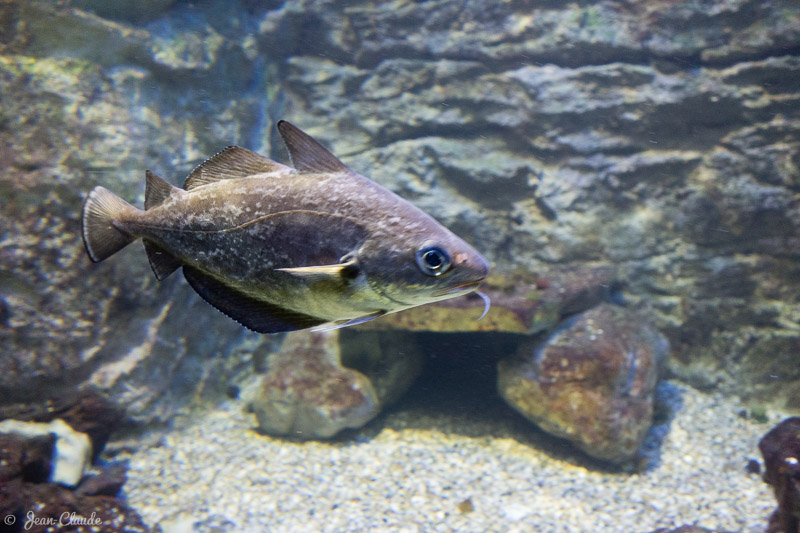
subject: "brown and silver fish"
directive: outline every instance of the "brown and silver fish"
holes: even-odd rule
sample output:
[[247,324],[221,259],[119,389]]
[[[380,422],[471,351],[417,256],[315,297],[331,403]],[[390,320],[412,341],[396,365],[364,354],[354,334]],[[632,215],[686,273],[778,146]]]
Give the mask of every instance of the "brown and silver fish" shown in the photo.
[[230,146],[192,170],[182,189],[172,186],[150,171],[146,173],[145,211],[139,210],[101,186],[90,191],[83,208],[83,239],[91,261],[100,262],[140,237],[155,275],[161,281],[181,266],[188,282],[206,301],[241,324],[257,332],[270,333],[319,326],[340,326],[359,323],[385,314],[472,292],[488,273],[488,263],[477,251],[412,204],[348,168],[315,140],[288,122],[282,121],[277,125],[295,168],[291,168],[239,147]]

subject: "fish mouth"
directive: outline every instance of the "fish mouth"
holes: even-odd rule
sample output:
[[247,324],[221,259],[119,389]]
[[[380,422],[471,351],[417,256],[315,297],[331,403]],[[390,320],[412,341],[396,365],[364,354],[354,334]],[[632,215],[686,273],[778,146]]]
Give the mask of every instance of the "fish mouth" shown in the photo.
[[480,284],[480,281],[467,281],[437,292],[437,296],[441,296],[448,295],[456,293],[467,293],[477,289]]

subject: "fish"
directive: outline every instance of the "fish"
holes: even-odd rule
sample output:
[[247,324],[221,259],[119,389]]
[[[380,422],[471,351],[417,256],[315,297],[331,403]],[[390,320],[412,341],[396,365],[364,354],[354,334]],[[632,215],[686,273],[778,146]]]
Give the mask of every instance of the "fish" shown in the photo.
[[328,329],[350,326],[427,303],[457,297],[476,290],[489,271],[488,261],[474,248],[410,202],[349,168],[315,139],[283,119],[276,126],[288,150],[292,168],[239,146],[229,146],[196,167],[186,178],[182,189],[172,185],[147,169],[144,210],[138,209],[101,185],[91,190],[85,199],[82,214],[82,237],[88,257],[97,264],[140,238],[154,275],[160,282],[180,268],[189,284],[207,303],[250,330],[265,334],[309,328]]

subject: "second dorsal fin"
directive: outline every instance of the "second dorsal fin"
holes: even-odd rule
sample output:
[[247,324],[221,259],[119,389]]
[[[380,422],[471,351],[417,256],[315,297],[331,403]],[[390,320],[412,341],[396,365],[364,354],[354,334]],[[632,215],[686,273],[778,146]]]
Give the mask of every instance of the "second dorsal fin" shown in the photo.
[[295,126],[288,122],[282,120],[277,123],[277,127],[288,150],[293,165],[299,172],[327,172],[331,173],[346,172],[352,171],[323,146],[310,136]]
[[258,174],[292,169],[286,166],[244,148],[236,146],[229,146],[196,167],[187,177],[184,183],[184,189],[189,190],[221,180],[242,178]]

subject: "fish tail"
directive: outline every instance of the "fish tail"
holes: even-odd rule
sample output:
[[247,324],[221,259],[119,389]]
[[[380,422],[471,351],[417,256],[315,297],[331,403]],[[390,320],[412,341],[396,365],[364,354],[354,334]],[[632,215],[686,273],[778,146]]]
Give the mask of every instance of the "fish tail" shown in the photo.
[[90,192],[84,203],[82,217],[82,234],[85,247],[89,256],[93,262],[99,262],[107,258],[134,241],[135,237],[119,229],[115,223],[123,213],[133,210],[140,211],[104,187],[97,186]]

